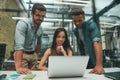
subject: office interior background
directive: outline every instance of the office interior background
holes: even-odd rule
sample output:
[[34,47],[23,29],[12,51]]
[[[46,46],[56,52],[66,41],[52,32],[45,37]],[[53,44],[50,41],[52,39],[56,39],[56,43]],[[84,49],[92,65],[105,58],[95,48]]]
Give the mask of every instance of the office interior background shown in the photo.
[[[103,51],[104,67],[120,67],[120,0],[0,0],[0,60],[0,66],[2,63],[2,67],[1,68],[5,70],[13,70],[14,68],[14,57],[13,59],[14,49],[14,35],[16,24],[18,21],[27,17],[30,17],[30,14],[31,8],[35,2],[39,2],[43,4],[44,4],[47,9],[47,13],[45,17],[44,21],[41,25],[42,29],[43,27],[44,34],[42,38],[42,47],[39,56],[39,61],[43,55],[46,48],[50,47],[52,40],[53,34],[56,28],[61,27],[65,28],[67,30],[69,39],[75,55],[79,53],[77,47],[76,39],[72,31],[75,26],[74,25],[71,18],[70,13],[72,7],[77,6],[81,7],[85,12],[85,16],[86,16],[85,20],[94,20],[98,26],[101,32],[102,43]],[[9,67],[12,66],[13,66],[13,67]]]

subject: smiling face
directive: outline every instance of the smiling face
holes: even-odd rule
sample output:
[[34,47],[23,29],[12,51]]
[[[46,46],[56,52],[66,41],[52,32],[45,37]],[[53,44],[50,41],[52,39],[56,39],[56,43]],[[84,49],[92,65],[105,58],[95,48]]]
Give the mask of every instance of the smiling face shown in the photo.
[[39,26],[43,21],[46,14],[46,13],[47,12],[43,11],[36,9],[34,13],[31,13],[34,24],[35,25]]
[[73,16],[72,17],[73,21],[76,27],[78,28],[82,28],[82,25],[85,19],[84,15],[75,15]]
[[51,51],[53,54],[60,53],[64,51],[68,51],[67,50],[69,47],[71,49],[69,41],[67,34],[67,30],[66,32],[65,28],[57,28],[54,33],[53,39],[51,47]]
[[62,45],[65,41],[65,34],[62,30],[61,32],[59,32],[56,38],[56,45],[58,46],[62,46]]

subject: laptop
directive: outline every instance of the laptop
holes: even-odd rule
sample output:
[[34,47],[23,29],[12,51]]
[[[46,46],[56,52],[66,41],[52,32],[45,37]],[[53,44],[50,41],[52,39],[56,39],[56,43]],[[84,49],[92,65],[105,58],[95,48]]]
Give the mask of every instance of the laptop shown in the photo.
[[104,74],[104,76],[109,78],[113,80],[120,80],[120,71],[116,72],[109,72]]
[[89,56],[49,56],[49,58],[48,62],[49,60],[48,65],[48,73],[47,73],[49,78],[55,78],[60,77],[58,78],[69,77],[82,77],[84,75],[87,65],[89,58]]

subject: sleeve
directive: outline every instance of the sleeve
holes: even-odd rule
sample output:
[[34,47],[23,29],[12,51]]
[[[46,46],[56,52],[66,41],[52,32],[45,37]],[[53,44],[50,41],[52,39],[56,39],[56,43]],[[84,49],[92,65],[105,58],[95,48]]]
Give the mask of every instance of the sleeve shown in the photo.
[[24,45],[26,32],[27,28],[27,24],[23,21],[19,21],[16,26],[15,35],[15,50],[24,50]]
[[98,41],[96,42],[101,42],[101,38],[100,31],[96,23],[94,22],[93,22],[89,23],[90,28],[89,26],[90,30],[89,28],[90,32],[90,36],[93,42]]

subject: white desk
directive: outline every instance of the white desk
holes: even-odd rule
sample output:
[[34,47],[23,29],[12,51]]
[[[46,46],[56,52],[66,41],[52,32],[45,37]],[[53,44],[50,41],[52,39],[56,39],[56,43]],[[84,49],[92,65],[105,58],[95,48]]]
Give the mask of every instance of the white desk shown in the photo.
[[[47,76],[47,72],[45,71],[32,71],[32,73],[38,75],[32,80],[113,80],[105,77],[104,76],[104,75],[91,74],[87,73],[91,70],[86,70],[84,77],[68,78],[61,78],[49,79]],[[105,72],[109,72],[120,71],[120,68],[105,68]],[[12,74],[16,74],[16,71],[0,71],[0,74],[7,74],[8,76]],[[23,80],[23,77],[26,75],[22,75],[20,76],[15,80]]]

